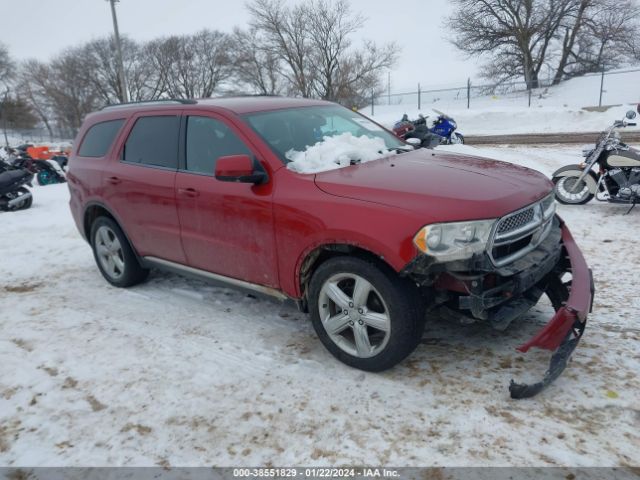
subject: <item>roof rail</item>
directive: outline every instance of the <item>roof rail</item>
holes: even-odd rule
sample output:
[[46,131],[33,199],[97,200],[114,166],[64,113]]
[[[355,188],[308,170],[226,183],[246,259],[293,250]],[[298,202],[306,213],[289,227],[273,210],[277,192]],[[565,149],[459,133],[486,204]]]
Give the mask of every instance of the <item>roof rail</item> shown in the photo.
[[196,104],[198,101],[191,99],[156,99],[158,100],[138,101],[132,102],[128,102],[104,106],[101,110],[109,109],[114,108],[125,107],[133,105],[150,105],[167,103],[180,104]]

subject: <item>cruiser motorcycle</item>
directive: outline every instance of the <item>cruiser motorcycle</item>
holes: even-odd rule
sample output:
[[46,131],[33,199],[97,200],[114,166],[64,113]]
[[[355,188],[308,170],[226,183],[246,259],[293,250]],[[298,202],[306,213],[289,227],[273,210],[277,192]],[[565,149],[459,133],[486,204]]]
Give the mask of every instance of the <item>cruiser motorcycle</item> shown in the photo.
[[[555,196],[560,203],[579,205],[586,204],[595,197],[598,201],[604,201],[613,203],[630,204],[629,212],[640,199],[640,150],[633,148],[622,142],[618,129],[637,124],[629,122],[636,118],[636,112],[629,110],[624,119],[615,121],[611,127],[601,134],[594,148],[589,147],[583,150],[584,162],[578,165],[567,165],[554,172],[552,178]],[[597,171],[593,170],[597,166]]]

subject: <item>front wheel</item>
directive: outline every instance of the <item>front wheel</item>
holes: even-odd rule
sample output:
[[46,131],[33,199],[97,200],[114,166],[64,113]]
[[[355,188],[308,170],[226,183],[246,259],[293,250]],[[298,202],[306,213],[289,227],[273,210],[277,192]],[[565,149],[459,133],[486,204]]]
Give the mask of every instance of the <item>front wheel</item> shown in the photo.
[[567,204],[580,205],[588,203],[594,196],[584,179],[578,182],[580,172],[576,172],[576,175],[553,178],[555,198],[562,204]]
[[358,258],[345,256],[329,259],[318,268],[311,279],[309,290],[309,305],[313,326],[322,343],[334,356],[347,365],[367,371],[381,371],[392,367],[405,358],[415,349],[421,338],[424,325],[418,294],[414,285],[407,280],[401,278],[384,266]]
[[465,142],[464,136],[459,133],[455,132],[451,135],[450,139],[450,143],[453,144],[464,144]]

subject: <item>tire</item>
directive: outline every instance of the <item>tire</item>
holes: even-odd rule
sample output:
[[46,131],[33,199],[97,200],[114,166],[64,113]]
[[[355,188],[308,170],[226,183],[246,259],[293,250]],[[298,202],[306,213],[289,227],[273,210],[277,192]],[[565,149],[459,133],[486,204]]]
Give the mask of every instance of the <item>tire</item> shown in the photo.
[[452,136],[451,144],[460,144],[464,145],[465,141],[464,137],[463,135],[456,132]]
[[[314,328],[323,345],[340,361],[352,367],[367,371],[377,372],[391,368],[411,354],[420,341],[424,328],[424,317],[417,289],[413,283],[400,277],[385,265],[347,256],[333,257],[320,265],[312,277],[309,287],[309,307]],[[354,295],[354,290],[360,290],[360,294]],[[370,286],[369,294],[365,293]]]
[[117,287],[126,288],[143,282],[149,274],[149,270],[142,268],[126,237],[116,222],[110,218],[102,216],[97,218],[93,223],[91,230],[91,243],[96,263],[103,277],[111,284]]
[[[9,211],[16,211],[25,210],[31,207],[33,202],[33,198],[28,189],[24,187],[21,187],[15,192],[20,196],[29,194],[28,198],[24,199],[23,201],[12,207],[5,206],[2,210]],[[11,199],[15,201],[15,198]]]
[[40,170],[42,171],[37,172],[36,176],[36,180],[39,186],[44,186],[49,184],[49,176],[48,172],[44,171]]
[[554,188],[554,195],[558,202],[567,205],[582,205],[587,203],[593,199],[594,194],[590,192],[589,188],[586,182],[582,181],[582,187],[578,194],[574,194],[569,191],[574,185],[578,178],[578,175],[574,176],[556,177],[553,178]]

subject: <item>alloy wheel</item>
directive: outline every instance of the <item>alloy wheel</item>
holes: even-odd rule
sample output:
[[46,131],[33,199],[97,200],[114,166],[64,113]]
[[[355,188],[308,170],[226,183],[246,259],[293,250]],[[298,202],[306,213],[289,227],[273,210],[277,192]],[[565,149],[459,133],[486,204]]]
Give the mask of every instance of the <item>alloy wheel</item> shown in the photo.
[[101,265],[106,273],[113,279],[119,279],[124,273],[125,267],[124,256],[121,244],[118,238],[112,229],[107,226],[101,225],[96,232],[95,239],[97,255]]
[[384,300],[380,294],[369,281],[359,275],[348,273],[340,273],[332,276],[325,282],[320,291],[318,307],[321,321],[324,328],[331,340],[343,351],[358,358],[369,358],[376,355],[385,348],[389,339],[391,330],[391,322],[389,310]]

